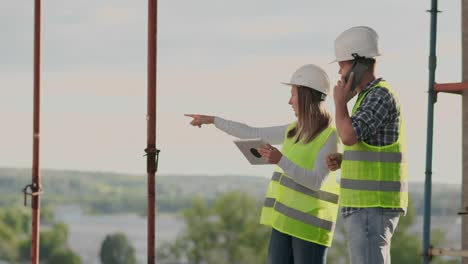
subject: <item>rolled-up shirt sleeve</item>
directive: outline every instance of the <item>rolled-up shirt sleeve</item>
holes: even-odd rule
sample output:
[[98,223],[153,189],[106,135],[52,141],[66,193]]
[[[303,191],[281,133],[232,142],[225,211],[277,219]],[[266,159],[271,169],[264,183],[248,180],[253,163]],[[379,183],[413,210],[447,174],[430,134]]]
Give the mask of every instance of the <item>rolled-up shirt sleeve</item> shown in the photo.
[[361,104],[351,118],[353,127],[356,133],[357,139],[359,141],[367,141],[371,137],[377,134],[379,128],[384,124],[388,117],[389,111],[391,111],[392,107],[393,98],[388,90],[384,88],[373,88],[363,100]]

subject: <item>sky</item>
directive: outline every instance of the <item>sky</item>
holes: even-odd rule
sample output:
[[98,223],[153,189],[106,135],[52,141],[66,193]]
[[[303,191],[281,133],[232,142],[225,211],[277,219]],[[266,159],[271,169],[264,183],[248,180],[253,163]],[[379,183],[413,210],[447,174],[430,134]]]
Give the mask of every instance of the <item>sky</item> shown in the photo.
[[[288,102],[291,90],[280,83],[289,80],[293,72],[303,64],[313,63],[327,70],[333,87],[339,77],[337,64],[329,64],[334,58],[334,40],[339,33],[353,26],[368,25],[378,32],[383,55],[378,58],[377,75],[387,80],[399,95],[407,127],[409,173],[411,181],[424,181],[426,140],[429,39],[430,1],[415,0],[305,1],[238,0],[234,1],[204,0],[194,1],[172,0],[158,2],[157,148],[161,149],[158,175],[185,174],[270,176],[273,168],[269,165],[251,166],[233,143],[233,138],[211,126],[200,128],[191,127],[185,113],[215,115],[259,127],[288,124],[296,119]],[[41,106],[41,168],[130,173],[137,175],[146,175],[146,130],[147,0],[101,0],[48,0],[43,2]],[[33,1],[16,1],[0,0],[0,120],[2,127],[0,134],[0,167],[30,168],[32,164],[33,84]],[[433,182],[461,183],[461,96],[440,93],[435,109]],[[438,37],[437,44],[438,66],[435,80],[439,83],[461,82],[461,14],[460,1],[439,1]],[[327,109],[334,115],[333,98],[331,94],[326,103]]]

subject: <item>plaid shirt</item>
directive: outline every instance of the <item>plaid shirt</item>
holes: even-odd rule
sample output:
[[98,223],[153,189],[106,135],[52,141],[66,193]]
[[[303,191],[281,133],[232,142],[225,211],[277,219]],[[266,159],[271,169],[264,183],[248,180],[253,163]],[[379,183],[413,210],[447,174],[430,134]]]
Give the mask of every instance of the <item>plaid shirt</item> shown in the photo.
[[[400,119],[400,113],[397,101],[389,91],[383,87],[377,86],[368,92],[358,108],[351,118],[353,127],[356,133],[358,141],[363,141],[374,146],[382,146],[391,144],[398,140]],[[346,207],[342,207],[341,211],[343,216],[349,215],[363,208]],[[378,78],[368,84],[358,96],[358,99],[364,95],[366,91],[382,80],[382,78]],[[406,208],[389,208],[386,210],[405,212]]]

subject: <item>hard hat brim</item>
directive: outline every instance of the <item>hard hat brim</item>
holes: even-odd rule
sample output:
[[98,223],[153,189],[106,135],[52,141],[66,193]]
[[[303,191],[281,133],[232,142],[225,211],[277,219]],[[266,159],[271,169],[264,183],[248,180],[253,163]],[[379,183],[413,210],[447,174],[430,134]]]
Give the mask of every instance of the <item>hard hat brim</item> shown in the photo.
[[308,88],[313,89],[313,88],[306,86],[302,84],[295,83],[291,83],[281,82],[281,84],[289,86],[303,86]]
[[326,95],[325,93],[317,89],[307,86],[300,84],[289,83],[281,82],[281,84],[291,86],[295,85],[296,86],[300,86],[308,88],[314,90],[323,94]]
[[[337,58],[334,60],[328,63],[330,64],[339,62],[344,61],[350,61],[355,59],[352,57],[348,58]],[[378,54],[372,54],[367,57],[364,58],[369,58],[376,59],[376,57],[381,56],[381,53],[376,53]]]

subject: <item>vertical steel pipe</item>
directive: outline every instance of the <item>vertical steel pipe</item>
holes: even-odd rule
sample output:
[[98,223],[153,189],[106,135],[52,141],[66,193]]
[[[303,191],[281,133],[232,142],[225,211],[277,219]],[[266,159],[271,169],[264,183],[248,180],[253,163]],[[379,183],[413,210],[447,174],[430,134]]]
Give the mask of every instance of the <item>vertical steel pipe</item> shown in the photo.
[[428,98],[427,132],[426,153],[425,185],[424,200],[424,213],[423,236],[423,264],[429,264],[431,257],[429,254],[430,242],[431,220],[431,204],[432,182],[432,166],[433,144],[434,106],[437,94],[434,90],[436,65],[437,65],[436,49],[437,31],[437,16],[438,12],[437,8],[438,4],[438,0],[431,0],[431,10],[429,11],[431,15],[430,22],[430,43],[429,66]]

